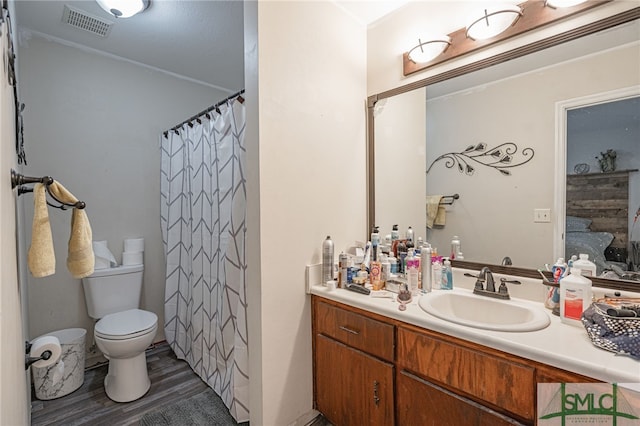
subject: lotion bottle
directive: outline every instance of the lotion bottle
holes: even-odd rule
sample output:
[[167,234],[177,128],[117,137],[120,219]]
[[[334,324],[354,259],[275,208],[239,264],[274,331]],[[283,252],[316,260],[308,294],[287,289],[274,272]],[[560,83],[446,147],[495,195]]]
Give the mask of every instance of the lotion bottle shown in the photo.
[[427,293],[432,291],[432,273],[431,250],[431,246],[426,246],[422,248],[421,254],[422,286],[422,292]]

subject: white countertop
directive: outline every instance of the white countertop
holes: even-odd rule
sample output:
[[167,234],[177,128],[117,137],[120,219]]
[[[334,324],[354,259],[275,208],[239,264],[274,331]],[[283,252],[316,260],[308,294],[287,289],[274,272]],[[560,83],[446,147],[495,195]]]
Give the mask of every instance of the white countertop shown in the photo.
[[[427,295],[415,296],[405,311],[400,311],[395,298],[377,298],[342,289],[330,290],[321,285],[312,285],[310,293],[319,296],[414,325],[496,349],[610,383],[640,383],[640,361],[624,355],[618,355],[595,346],[591,342],[584,327],[562,323],[559,317],[552,315],[550,310],[544,308],[543,301],[544,288],[539,280],[524,279],[519,277],[507,277],[520,280],[524,289],[515,289],[521,286],[509,286],[513,300],[524,294],[530,299],[517,299],[523,303],[534,304],[547,312],[551,321],[550,325],[542,330],[527,332],[508,332],[492,331],[460,325],[433,316],[427,313],[418,306],[419,297],[430,297]],[[463,278],[462,272],[478,273],[476,271],[457,270],[454,276],[454,292],[471,293],[470,287],[476,281],[472,278]],[[534,301],[539,293],[540,301]],[[448,290],[434,290],[435,293]],[[495,273],[497,282],[499,276]]]

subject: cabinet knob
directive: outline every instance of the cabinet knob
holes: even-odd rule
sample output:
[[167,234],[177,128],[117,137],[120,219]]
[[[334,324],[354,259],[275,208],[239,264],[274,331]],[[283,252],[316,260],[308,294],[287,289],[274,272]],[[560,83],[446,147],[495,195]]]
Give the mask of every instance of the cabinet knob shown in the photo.
[[373,399],[376,406],[378,406],[380,401],[380,399],[378,395],[378,391],[379,383],[376,381],[374,381],[373,384]]

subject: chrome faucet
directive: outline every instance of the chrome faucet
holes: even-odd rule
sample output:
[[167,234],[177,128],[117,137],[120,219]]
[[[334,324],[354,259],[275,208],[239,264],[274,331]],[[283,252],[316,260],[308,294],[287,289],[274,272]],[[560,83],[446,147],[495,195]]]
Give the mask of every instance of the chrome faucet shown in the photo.
[[514,280],[508,280],[504,278],[499,279],[501,283],[497,292],[495,286],[495,281],[491,270],[487,267],[483,267],[478,276],[467,274],[464,275],[469,276],[476,277],[477,279],[473,290],[474,294],[503,299],[510,299],[506,283],[517,284],[521,284],[521,282]]
[[[485,291],[495,292],[495,282],[491,270],[487,267],[483,267],[481,270],[477,281],[475,287]],[[486,283],[486,288],[483,289],[483,283]]]

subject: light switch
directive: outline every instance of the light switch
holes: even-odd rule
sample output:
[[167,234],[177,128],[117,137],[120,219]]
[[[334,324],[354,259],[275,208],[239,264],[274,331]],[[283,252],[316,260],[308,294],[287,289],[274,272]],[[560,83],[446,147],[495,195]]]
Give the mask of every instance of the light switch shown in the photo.
[[534,222],[539,223],[546,223],[551,222],[551,214],[550,209],[534,209]]

